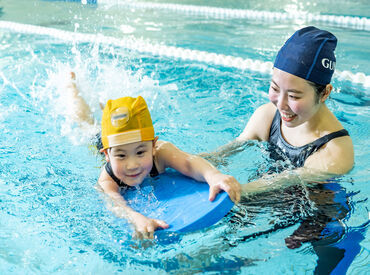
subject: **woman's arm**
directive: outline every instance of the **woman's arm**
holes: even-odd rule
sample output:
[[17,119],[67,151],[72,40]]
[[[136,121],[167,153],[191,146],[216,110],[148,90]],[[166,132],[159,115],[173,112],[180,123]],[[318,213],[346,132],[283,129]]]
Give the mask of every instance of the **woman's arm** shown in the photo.
[[234,140],[230,142],[225,145],[221,146],[214,151],[209,153],[202,153],[198,155],[206,159],[216,166],[222,165],[227,163],[226,158],[244,150],[246,148],[253,143],[247,141],[253,140],[264,141],[268,140],[269,136],[270,127],[274,116],[276,111],[276,107],[271,103],[268,103],[258,107],[249,120],[246,126],[241,134]]
[[242,185],[242,195],[248,197],[248,196],[278,189],[283,189],[293,185],[302,184],[304,185],[309,184],[321,184],[326,183],[326,180],[333,177],[337,176],[339,175],[321,171],[316,169],[302,167],[292,170],[286,170],[281,173],[277,174],[273,174],[265,175],[258,179]]
[[335,174],[344,174],[349,172],[352,168],[354,164],[354,153],[352,141],[349,136],[344,136],[333,139],[326,144],[316,152],[306,159],[304,167],[321,171],[328,173]]
[[253,145],[253,142],[248,140],[246,141],[239,141],[236,139],[226,144],[219,147],[214,151],[209,153],[201,153],[197,155],[205,159],[215,166],[218,167],[222,165],[222,166],[226,166],[228,163],[227,158],[239,152],[241,152],[245,150],[249,146]]
[[193,178],[198,181],[207,182],[210,187],[210,193],[209,198],[212,202],[218,193],[222,190],[228,193],[230,197],[234,202],[238,202],[240,198],[241,187],[234,177],[223,174],[215,168],[212,164],[198,156],[192,155],[182,151],[172,144],[168,142],[158,141],[156,145],[155,154],[157,160],[163,168],[170,167],[185,175]]
[[352,169],[354,162],[353,144],[349,136],[342,137],[333,139],[319,150],[311,155],[305,162],[304,167],[288,171],[288,170],[278,174],[266,175],[255,181],[242,185],[243,195],[247,195],[267,191],[274,189],[284,188],[299,183],[312,183],[316,182],[321,183],[325,183],[325,180],[347,173]]
[[[353,165],[353,155],[350,145],[347,149],[342,147],[337,145],[329,145],[330,149],[324,150],[322,149],[310,156],[306,161],[304,167],[291,170],[286,170],[279,174],[264,175],[259,179],[242,185],[242,195],[246,196],[271,190],[285,188],[289,186],[303,183],[304,185],[308,183],[326,183],[326,180],[349,172]],[[328,153],[334,149],[334,152]]]
[[276,108],[271,102],[266,104],[259,106],[252,115],[243,131],[236,139],[236,141],[241,142],[249,140],[267,141],[269,138],[269,134],[272,121],[276,112]]

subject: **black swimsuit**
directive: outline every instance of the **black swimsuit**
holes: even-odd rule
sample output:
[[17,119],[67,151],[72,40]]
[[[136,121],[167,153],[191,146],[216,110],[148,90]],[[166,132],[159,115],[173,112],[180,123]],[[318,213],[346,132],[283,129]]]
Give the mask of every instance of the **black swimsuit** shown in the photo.
[[[108,174],[118,185],[118,186],[123,187],[130,187],[115,176],[112,170],[112,168],[110,162],[107,162],[105,166],[105,169]],[[155,165],[154,160],[153,162],[153,166],[149,174],[151,178],[152,177],[155,177],[159,175],[159,173]]]
[[[320,138],[310,143],[303,146],[297,147],[291,145],[286,142],[282,136],[281,131],[281,117],[279,111],[277,110],[271,125],[269,137],[269,143],[278,148],[291,162],[294,166],[299,167],[303,167],[306,159],[312,154],[318,150],[324,145],[332,139],[344,136],[349,136],[348,132],[344,129],[331,133]],[[278,154],[274,154],[272,157],[277,160],[283,158]]]

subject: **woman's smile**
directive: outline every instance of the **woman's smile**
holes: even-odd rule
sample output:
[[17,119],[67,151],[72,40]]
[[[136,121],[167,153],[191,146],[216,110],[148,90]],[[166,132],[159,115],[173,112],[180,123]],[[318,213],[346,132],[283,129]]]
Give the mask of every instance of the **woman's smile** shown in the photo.
[[298,115],[294,114],[285,114],[287,113],[280,112],[282,120],[287,121],[285,122],[290,122],[295,119],[295,117]]

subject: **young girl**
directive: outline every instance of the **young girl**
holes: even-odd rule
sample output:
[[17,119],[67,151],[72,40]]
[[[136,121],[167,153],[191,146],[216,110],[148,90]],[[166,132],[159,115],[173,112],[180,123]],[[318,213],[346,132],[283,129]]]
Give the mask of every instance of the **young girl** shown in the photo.
[[[167,228],[168,226],[165,221],[146,217],[129,207],[120,192],[122,187],[140,185],[148,175],[152,177],[164,172],[166,168],[170,167],[198,181],[207,182],[210,187],[209,200],[213,201],[220,190],[226,191],[234,202],[238,202],[240,198],[241,187],[234,177],[223,174],[208,162],[200,157],[185,153],[169,142],[159,141],[155,135],[149,110],[144,99],[140,96],[136,98],[126,97],[108,101],[103,111],[101,126],[101,138],[103,147],[100,151],[105,154],[106,164],[102,170],[97,183],[112,200],[115,208],[119,208],[120,215],[133,224],[139,237],[148,238],[153,238],[153,232],[158,228]],[[79,114],[73,119],[93,124],[92,116],[88,107],[79,94],[75,84],[71,83],[69,89],[76,106],[81,105],[85,112]]]

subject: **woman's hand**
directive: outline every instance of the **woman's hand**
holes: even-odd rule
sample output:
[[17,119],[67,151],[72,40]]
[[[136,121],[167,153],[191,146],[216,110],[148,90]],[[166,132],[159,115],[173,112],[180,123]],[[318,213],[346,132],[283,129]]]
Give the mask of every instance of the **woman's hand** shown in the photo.
[[217,194],[222,190],[228,193],[228,194],[230,198],[234,203],[238,203],[240,201],[241,191],[241,186],[239,182],[232,176],[223,174],[219,172],[216,172],[211,175],[207,181],[210,187],[209,198],[210,201],[213,201],[216,197]]
[[131,213],[129,221],[134,225],[135,229],[135,234],[136,238],[141,239],[153,239],[154,235],[153,237],[154,232],[157,228],[161,228],[165,229],[169,227],[168,223],[167,225],[163,220],[156,219],[152,219],[147,217],[137,212],[133,212],[135,213]]

